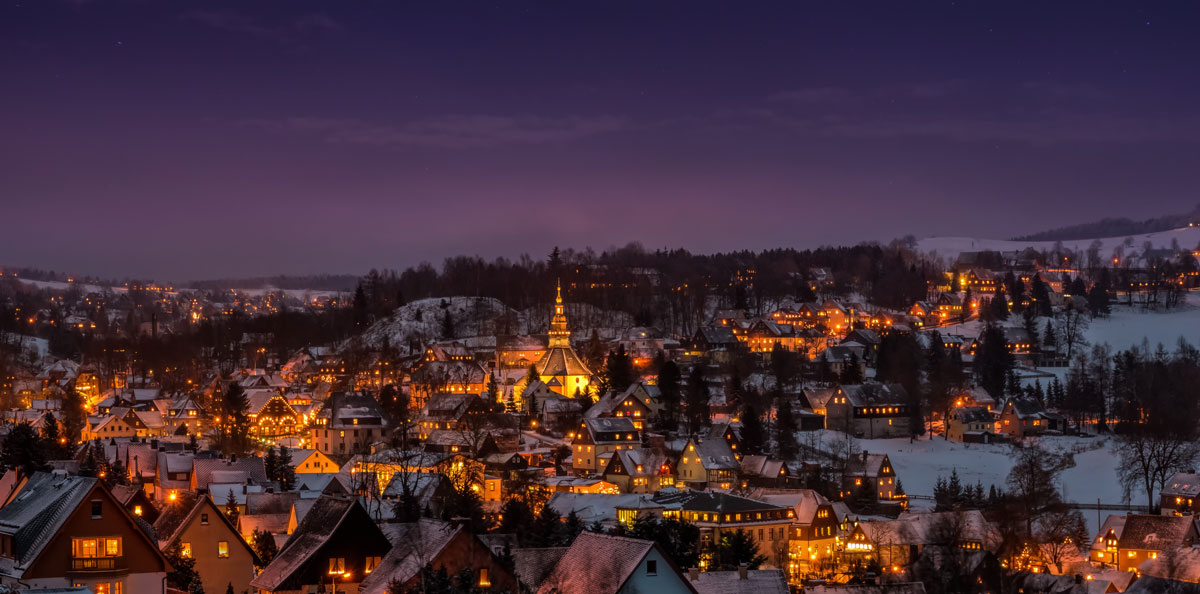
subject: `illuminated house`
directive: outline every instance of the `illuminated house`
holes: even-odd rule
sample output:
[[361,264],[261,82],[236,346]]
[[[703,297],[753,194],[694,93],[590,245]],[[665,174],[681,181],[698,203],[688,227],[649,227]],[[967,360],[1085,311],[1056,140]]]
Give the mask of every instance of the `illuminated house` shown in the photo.
[[[421,590],[421,571],[427,564],[452,576],[470,574],[473,583],[463,589],[515,594],[518,590],[517,580],[482,539],[460,526],[438,520],[422,519],[415,523],[385,525],[385,534],[394,547],[379,561],[378,567],[362,580],[357,594],[385,594],[397,591],[409,592]],[[398,589],[393,589],[392,583],[399,584]]]
[[1065,420],[1061,415],[1045,412],[1040,403],[1032,399],[1009,399],[1002,408],[995,431],[1015,439],[1020,439],[1026,436],[1040,435],[1048,431],[1063,431],[1065,427]]
[[377,400],[369,394],[349,393],[338,392],[331,395],[323,409],[317,414],[310,433],[311,447],[326,454],[339,455],[369,452],[371,444],[382,439],[389,424]]
[[886,454],[870,454],[864,450],[861,455],[850,458],[847,462],[847,467],[843,477],[842,494],[848,496],[861,489],[865,488],[871,497],[879,501],[887,501],[904,497],[896,494],[896,474],[894,468]]
[[989,443],[995,433],[995,421],[991,413],[986,408],[977,406],[952,407],[946,420],[946,435],[949,440],[961,442],[980,443]]
[[[561,285],[557,290],[553,316],[550,323],[548,349],[534,365],[540,379],[554,392],[569,397],[588,393],[592,375],[591,371],[578,356],[570,345],[570,333],[561,294]],[[522,384],[517,391],[519,395],[523,388]]]
[[753,499],[792,509],[793,514],[788,536],[788,561],[786,569],[789,580],[794,582],[808,574],[828,571],[834,567],[840,533],[838,517],[833,503],[812,489],[786,489],[766,488],[752,490],[749,495]]
[[577,537],[540,584],[532,584],[530,589],[539,594],[631,594],[640,593],[671,594],[697,594],[697,591],[664,552],[660,545],[652,541],[604,535],[586,531]]
[[532,364],[540,360],[546,351],[546,343],[543,339],[533,336],[515,335],[497,336],[496,353],[496,358],[499,367],[505,369],[526,369]]
[[209,497],[197,497],[194,507],[184,516],[177,514],[164,514],[153,526],[159,538],[159,546],[164,552],[178,543],[181,555],[195,559],[195,568],[206,592],[221,592],[231,584],[236,592],[247,591],[250,581],[254,576],[254,567],[258,560],[257,556],[225,514]]
[[678,518],[700,527],[701,569],[708,569],[711,559],[711,551],[722,537],[739,530],[747,531],[755,538],[760,554],[766,556],[768,566],[781,568],[786,566],[789,541],[789,530],[794,517],[794,511],[783,506],[721,492],[688,491],[662,492],[653,501],[667,509],[663,514],[676,514]]
[[1161,507],[1164,512],[1170,511],[1176,515],[1193,515],[1200,507],[1200,474],[1186,473],[1175,473],[1166,483],[1161,492]]
[[446,393],[478,395],[486,390],[487,371],[475,361],[424,361],[411,377],[410,390],[413,406],[419,408],[424,406],[426,402],[432,395]]
[[118,502],[99,479],[38,472],[29,477],[0,511],[0,584],[34,589],[84,587],[96,594],[129,594],[145,592],[161,592],[169,566],[156,544],[137,523],[134,517]]
[[618,487],[622,493],[654,493],[663,488],[675,486],[675,479],[672,461],[663,453],[647,449],[639,450],[623,450],[614,452],[603,472],[604,479]]
[[591,407],[585,413],[586,418],[613,417],[628,417],[632,419],[636,428],[642,430],[646,420],[656,416],[661,409],[661,405],[658,396],[660,392],[657,386],[650,385],[643,382],[636,382],[623,392],[609,392],[604,395]]
[[827,428],[838,430],[869,439],[878,438],[907,436],[911,434],[908,392],[899,384],[866,383],[854,385],[842,385],[826,403]]
[[732,489],[737,482],[740,464],[729,444],[719,435],[698,442],[695,438],[690,439],[676,462],[677,482],[699,489],[710,488]]
[[377,482],[379,491],[383,492],[396,473],[413,476],[431,473],[440,474],[449,478],[456,488],[461,488],[469,484],[479,485],[483,479],[484,465],[480,462],[458,453],[441,453],[406,450],[392,450],[388,449],[365,456],[355,455],[348,464],[353,475],[364,474]]
[[169,431],[174,435],[182,426],[182,431],[188,434],[199,434],[203,432],[207,421],[204,409],[197,402],[191,394],[181,396],[173,400],[167,408],[166,421]]
[[[1135,571],[1143,562],[1158,558],[1160,554],[1190,547],[1197,542],[1198,535],[1196,525],[1192,517],[1169,516],[1140,514],[1128,514],[1121,525],[1112,525],[1104,535],[1105,551],[1111,555],[1110,547],[1112,538],[1116,538],[1115,562],[1119,571]],[[1112,563],[1112,555],[1105,562]]]
[[251,435],[266,443],[274,443],[278,438],[298,436],[306,424],[305,418],[292,407],[287,398],[272,390],[266,389],[256,389],[247,393]]
[[627,417],[584,418],[577,436],[572,443],[573,468],[576,474],[585,475],[602,471],[607,463],[601,460],[616,451],[641,449],[641,435],[634,425],[632,419]]
[[358,500],[321,496],[312,506],[273,561],[249,584],[261,592],[316,592],[318,587],[331,592],[335,583],[341,592],[357,592],[359,585],[379,566],[382,559],[394,547]]
[[876,522],[861,522],[851,531],[844,545],[845,552],[850,556],[859,555],[869,559],[874,557],[881,565],[894,571],[900,568],[906,568],[918,558],[926,546],[937,546],[943,543],[948,525],[953,527],[960,552],[965,555],[980,551],[995,552],[1001,540],[995,527],[977,509],[957,512],[940,512],[902,513],[897,520]]

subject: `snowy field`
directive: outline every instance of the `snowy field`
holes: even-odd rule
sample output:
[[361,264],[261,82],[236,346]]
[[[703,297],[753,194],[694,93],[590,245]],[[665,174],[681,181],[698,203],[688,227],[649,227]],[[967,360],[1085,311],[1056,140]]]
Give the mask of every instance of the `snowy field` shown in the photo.
[[[1178,307],[1167,310],[1144,310],[1138,306],[1128,307],[1115,304],[1109,317],[1090,319],[1085,335],[1088,345],[1108,344],[1116,351],[1124,350],[1147,341],[1152,349],[1161,342],[1168,350],[1173,350],[1181,336],[1194,345],[1200,345],[1200,292],[1193,291],[1186,295],[1185,303]],[[962,324],[951,324],[937,329],[944,335],[952,334],[975,338],[983,327],[981,322],[973,320]],[[1020,325],[1020,316],[1012,316],[1009,321],[1009,325]],[[1037,325],[1040,331],[1044,326],[1044,320]]]
[[[908,438],[856,440],[859,449],[872,453],[887,454],[906,492],[910,495],[932,496],[938,476],[948,478],[952,471],[957,471],[961,482],[970,486],[981,483],[986,493],[991,485],[1002,488],[1017,457],[1012,446],[1005,444],[962,444],[935,436],[910,442]],[[1056,453],[1074,453],[1074,465],[1060,474],[1058,483],[1066,501],[1095,504],[1098,497],[1102,504],[1126,504],[1117,475],[1118,458],[1107,438],[1085,438],[1069,436],[1041,437],[1037,444],[1044,449]],[[842,437],[839,431],[826,430],[819,433],[825,450]],[[1145,505],[1144,490],[1131,493],[1131,504]],[[1084,515],[1091,529],[1095,530],[1097,517],[1094,510],[1085,510]],[[914,509],[932,507],[932,501],[915,500],[910,503]],[[803,443],[807,436],[801,432],[799,437]],[[1102,516],[1114,512],[1100,512]]]
[[[930,237],[917,241],[917,250],[922,253],[932,253],[953,261],[961,252],[978,251],[1014,251],[1030,247],[1040,250],[1047,250],[1054,247],[1055,241],[1030,242],[960,237]],[[1140,248],[1148,240],[1157,248],[1170,247],[1174,240],[1183,248],[1196,247],[1200,242],[1200,227],[1188,227],[1155,233],[1132,236],[1134,246]],[[1125,244],[1125,236],[1098,239],[1101,243],[1100,255],[1108,257],[1117,246]],[[1063,247],[1076,252],[1085,252],[1096,239],[1062,241]]]

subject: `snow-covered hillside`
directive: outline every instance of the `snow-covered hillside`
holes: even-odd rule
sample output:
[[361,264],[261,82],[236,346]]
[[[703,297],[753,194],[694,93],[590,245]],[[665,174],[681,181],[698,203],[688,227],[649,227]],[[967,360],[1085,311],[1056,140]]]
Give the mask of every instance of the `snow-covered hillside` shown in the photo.
[[[392,346],[404,352],[410,345],[434,340],[494,333],[498,318],[506,317],[515,321],[517,325],[508,332],[518,332],[523,326],[521,313],[509,308],[497,299],[480,297],[448,297],[416,300],[397,309],[389,316],[371,325],[361,336],[363,347],[380,348],[386,337]],[[453,337],[443,335],[443,320],[448,312],[455,332]]]
[[[1055,242],[1030,242],[960,237],[932,237],[919,240],[917,244],[917,250],[922,253],[932,253],[949,260],[955,259],[960,252],[981,251],[1014,251],[1030,247],[1040,250],[1048,250],[1054,247]],[[1156,233],[1132,236],[1132,246],[1140,248],[1146,241],[1150,241],[1155,248],[1168,248],[1176,241],[1182,248],[1192,248],[1200,244],[1200,227],[1186,227]],[[1100,255],[1109,257],[1117,247],[1126,244],[1126,237],[1111,237],[1099,239],[1068,240],[1062,242],[1063,247],[1076,252],[1086,252],[1095,240],[1101,242]]]

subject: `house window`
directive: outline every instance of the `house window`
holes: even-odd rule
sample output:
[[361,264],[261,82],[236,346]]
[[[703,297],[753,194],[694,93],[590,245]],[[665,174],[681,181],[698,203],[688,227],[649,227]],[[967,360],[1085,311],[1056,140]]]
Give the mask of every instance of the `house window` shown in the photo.
[[180,553],[182,557],[192,557],[192,547],[190,542],[182,542],[181,544]]
[[479,577],[478,586],[481,588],[487,588],[491,586],[488,570],[487,568],[480,568],[479,573]]
[[365,573],[371,573],[378,565],[382,557],[376,556],[368,556],[365,560]]
[[208,525],[209,521],[209,515],[206,513],[202,513],[201,516],[201,524],[204,525]]
[[100,500],[91,501],[91,515],[92,519],[98,519],[102,517],[102,504]]
[[142,506],[136,504],[133,511],[135,515],[139,516],[143,515]]
[[657,560],[647,560],[646,569],[646,575],[651,576],[657,575]]
[[217,549],[219,559],[220,558],[229,558],[229,552],[228,541],[219,541]]
[[345,573],[345,562],[344,558],[329,558],[329,566],[328,573],[331,575],[340,575]]

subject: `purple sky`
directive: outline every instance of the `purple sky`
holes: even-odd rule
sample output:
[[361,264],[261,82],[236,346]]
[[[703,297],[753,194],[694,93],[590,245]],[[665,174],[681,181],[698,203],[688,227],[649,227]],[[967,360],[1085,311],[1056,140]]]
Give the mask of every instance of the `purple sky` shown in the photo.
[[649,248],[682,246],[697,251],[852,243],[911,234],[1003,237],[1108,216],[1144,218],[1193,208],[1200,171],[1200,15],[1194,2],[1157,3],[1031,2],[496,2],[188,2],[9,0],[0,8],[0,221],[0,262],[82,273],[178,280],[224,276],[364,271],[372,267],[401,267],[454,254],[543,256],[554,245],[603,248],[637,240]]

